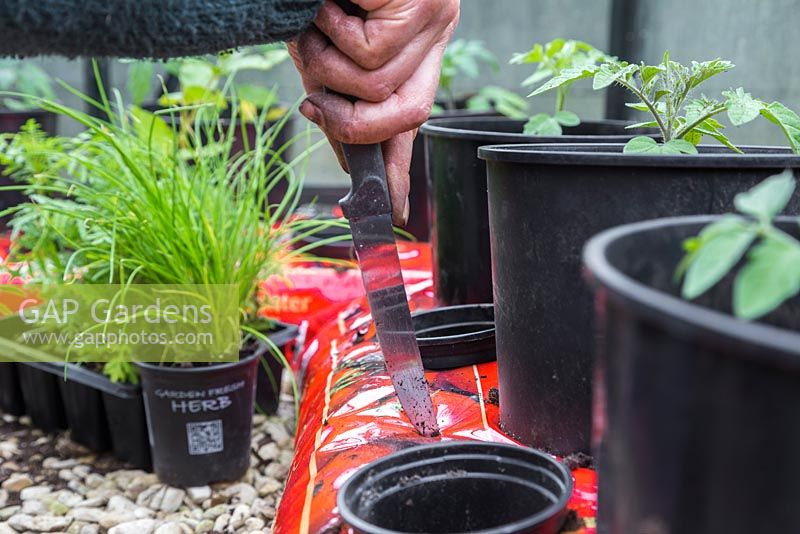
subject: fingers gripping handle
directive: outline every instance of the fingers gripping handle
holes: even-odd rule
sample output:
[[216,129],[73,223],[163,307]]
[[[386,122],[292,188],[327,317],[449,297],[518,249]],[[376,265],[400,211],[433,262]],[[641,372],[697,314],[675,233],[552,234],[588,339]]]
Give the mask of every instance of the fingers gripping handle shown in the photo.
[[[392,214],[391,204],[382,151],[380,144],[358,145],[341,144],[346,159],[351,177],[351,190],[339,203],[345,217],[349,219],[372,215]],[[336,0],[338,5],[349,15],[365,17],[367,12],[349,0]],[[355,101],[353,97],[342,95],[350,100]]]

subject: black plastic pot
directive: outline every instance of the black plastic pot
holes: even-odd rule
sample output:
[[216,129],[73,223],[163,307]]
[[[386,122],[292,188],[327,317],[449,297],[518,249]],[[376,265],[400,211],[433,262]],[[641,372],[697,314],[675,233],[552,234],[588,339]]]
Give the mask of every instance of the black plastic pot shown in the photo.
[[[273,355],[266,344],[260,344],[256,352],[259,358],[256,392],[256,406],[258,410],[266,414],[275,414],[279,405],[283,367],[282,363]],[[298,326],[275,321],[273,330],[266,335],[285,356],[298,335]]]
[[[34,119],[41,127],[43,131],[52,136],[56,135],[57,121],[57,115],[51,112],[35,109],[20,111],[15,111],[4,109],[0,109],[0,133],[16,133],[30,119]],[[26,200],[25,195],[20,191],[2,191],[0,194],[0,211],[19,204]],[[0,173],[0,186],[14,185],[15,183],[11,178]],[[5,224],[5,219],[0,219],[3,225]]]
[[572,476],[566,468],[551,457],[533,450],[514,446],[475,442],[445,442],[405,449],[362,467],[343,484],[337,496],[338,508],[346,524],[359,534],[422,533],[461,533],[504,534],[521,533],[554,534],[560,531],[567,514],[566,506],[572,491]]
[[58,383],[59,379],[54,372],[50,364],[44,363],[19,363],[17,367],[20,387],[23,395],[26,412],[30,417],[33,425],[46,432],[56,432],[67,428],[67,421]]
[[[599,532],[609,534],[637,532],[701,532],[711,534],[748,534],[758,532],[780,532],[796,522],[797,496],[800,492],[800,419],[796,416],[800,400],[800,298],[796,297],[758,323],[747,323],[730,316],[732,275],[696,302],[682,300],[673,274],[683,255],[682,242],[714,219],[706,216],[656,220],[614,228],[590,240],[583,253],[595,293],[598,321],[598,359],[594,422],[601,439],[596,455],[599,462]],[[800,231],[795,220],[784,219],[781,228],[798,238]]]
[[[131,384],[113,383],[103,374],[79,365],[54,363],[19,363],[21,369],[31,369],[35,386],[46,393],[40,403],[34,402],[34,409],[28,410],[34,425],[45,430],[69,428],[71,439],[97,452],[112,450],[115,457],[137,468],[149,469],[151,465],[148,438],[141,389]],[[55,427],[40,415],[51,412],[62,413],[63,422]],[[53,382],[60,395],[53,395]]]
[[237,480],[245,474],[250,462],[250,443],[255,396],[256,374],[259,359],[256,354],[250,354],[237,362],[186,368],[170,367],[139,363],[141,376],[154,470],[161,481],[169,485],[186,487],[207,485],[212,482]]
[[0,411],[7,414],[18,416],[25,413],[25,407],[16,366],[18,364],[11,362],[4,362],[0,364]]
[[[666,156],[622,155],[622,145],[512,145],[482,148],[479,155],[487,161],[501,422],[504,429],[522,442],[560,454],[589,451],[592,358],[592,294],[581,282],[581,246],[594,234],[612,226],[660,216],[727,212],[733,205],[733,196],[787,167],[800,167],[800,158],[781,148],[745,148],[747,155],[736,155],[720,147],[704,147],[697,156]],[[789,206],[789,213],[799,213],[800,203],[796,200]]]
[[[413,144],[410,172],[409,215],[408,224],[403,228],[418,240],[425,242],[430,239],[430,206],[426,159],[425,154],[425,141],[423,135],[417,135]],[[498,113],[491,111],[483,112],[466,109],[443,110],[432,118],[436,120],[447,118],[498,117]],[[466,105],[465,100],[461,105]]]
[[479,146],[507,143],[574,143],[579,142],[610,143],[625,142],[633,133],[625,128],[628,123],[620,121],[587,121],[574,128],[567,128],[562,137],[535,137],[521,134],[525,122],[501,117],[432,119],[419,129],[425,138],[428,178],[431,202],[430,211],[431,241],[433,249],[434,281],[437,302],[443,306],[492,302],[492,290],[487,202],[486,164],[476,156]]
[[496,360],[494,312],[491,304],[446,307],[413,313],[412,319],[424,367],[428,369],[448,369],[492,361]]

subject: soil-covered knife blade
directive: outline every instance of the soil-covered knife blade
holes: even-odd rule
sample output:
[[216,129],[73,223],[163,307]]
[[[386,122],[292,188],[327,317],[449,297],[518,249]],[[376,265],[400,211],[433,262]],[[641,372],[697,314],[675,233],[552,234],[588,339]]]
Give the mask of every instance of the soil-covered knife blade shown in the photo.
[[391,204],[380,144],[366,145],[342,145],[352,181],[351,191],[340,202],[344,215],[349,221],[356,253],[383,357],[403,409],[420,434],[427,436],[438,436],[439,430],[413,327],[402,275],[391,218]]

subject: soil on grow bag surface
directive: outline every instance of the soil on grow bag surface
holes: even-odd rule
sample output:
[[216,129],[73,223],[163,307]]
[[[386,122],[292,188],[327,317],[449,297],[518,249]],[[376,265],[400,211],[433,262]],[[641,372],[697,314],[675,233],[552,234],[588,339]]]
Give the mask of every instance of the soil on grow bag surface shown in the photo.
[[[337,494],[343,483],[361,466],[399,450],[416,445],[447,440],[472,440],[517,444],[499,430],[497,398],[497,366],[495,361],[447,370],[426,372],[442,437],[428,438],[420,436],[401,409],[382,359],[365,298],[360,299],[341,311],[337,317],[306,342],[306,350],[297,354],[304,394],[300,409],[296,452],[274,527],[276,534],[337,533],[343,526],[336,504]],[[562,532],[595,533],[597,473],[585,466],[591,461],[588,457],[570,458],[575,489],[567,507],[574,513]],[[431,278],[407,283],[412,312],[434,306]]]
[[154,474],[132,469],[107,455],[97,455],[70,441],[68,433],[48,435],[30,425],[27,417],[0,416],[0,534],[31,531],[46,532],[133,534],[156,531],[160,534],[203,533],[270,532],[276,509],[293,454],[293,438],[289,430],[293,425],[293,404],[285,395],[278,415],[269,417],[255,414],[252,440],[251,467],[241,481],[187,489],[170,487],[160,483]]

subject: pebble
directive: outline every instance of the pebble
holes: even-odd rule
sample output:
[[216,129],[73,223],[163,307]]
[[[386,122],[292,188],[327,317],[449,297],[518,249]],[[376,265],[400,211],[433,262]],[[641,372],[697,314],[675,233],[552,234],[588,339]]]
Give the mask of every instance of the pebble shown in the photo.
[[108,534],[149,534],[153,533],[158,523],[155,519],[141,519],[140,520],[132,521],[120,524],[108,530]]
[[72,521],[72,518],[65,517],[43,516],[33,516],[25,514],[17,514],[8,519],[8,525],[19,531],[48,532],[63,531],[67,529]]
[[258,492],[251,485],[244,483],[238,483],[230,486],[221,492],[224,496],[232,498],[233,504],[241,503],[250,505],[258,495]]
[[18,534],[17,531],[10,527],[7,523],[3,522],[4,523],[0,523],[0,534]]
[[5,490],[14,492],[18,492],[33,485],[33,480],[28,475],[15,473],[2,483],[0,487]]
[[283,484],[277,480],[271,477],[267,477],[262,481],[258,488],[258,492],[260,496],[265,497],[263,496],[271,495],[279,491],[283,488]]
[[186,490],[188,497],[195,503],[201,503],[207,499],[211,498],[212,492],[210,486],[204,486],[200,487],[193,487]]
[[100,529],[99,525],[93,524],[88,524],[82,526],[78,534],[99,534]]
[[227,512],[229,507],[225,504],[221,504],[207,509],[203,513],[203,517],[209,519],[215,519],[219,516]]
[[5,506],[8,500],[8,491],[4,489],[3,489],[1,490],[0,491],[0,508],[6,507]]
[[21,506],[17,505],[0,509],[0,521],[4,521],[11,517],[21,510]]
[[21,513],[31,515],[39,515],[45,513],[46,509],[45,505],[41,502],[36,500],[25,500],[22,504],[22,508]]
[[281,452],[276,443],[272,442],[261,447],[258,451],[258,455],[261,459],[265,461],[277,460]]
[[213,526],[213,530],[221,532],[225,531],[229,522],[231,518],[231,515],[226,513],[227,514],[220,515],[215,521]]
[[33,499],[35,500],[39,500],[51,493],[51,489],[46,486],[30,486],[21,490],[20,495],[20,499],[24,501]]
[[206,519],[199,522],[197,526],[195,527],[194,532],[197,534],[202,534],[210,532],[214,529],[215,522],[210,519]]
[[118,495],[114,495],[109,498],[107,505],[107,511],[132,511],[138,507],[134,502],[127,498],[123,496]]
[[156,529],[154,534],[184,534],[184,530],[179,522],[169,522],[162,525]]
[[246,520],[244,524],[245,529],[249,532],[252,531],[258,531],[262,530],[265,526],[265,522],[263,519],[252,517]]
[[167,487],[161,500],[159,508],[162,511],[169,513],[177,511],[180,507],[186,494],[185,491],[177,488]]
[[231,513],[231,518],[228,524],[228,527],[235,530],[243,526],[246,519],[250,517],[250,513],[251,511],[249,506],[243,504],[235,507],[232,514]]

